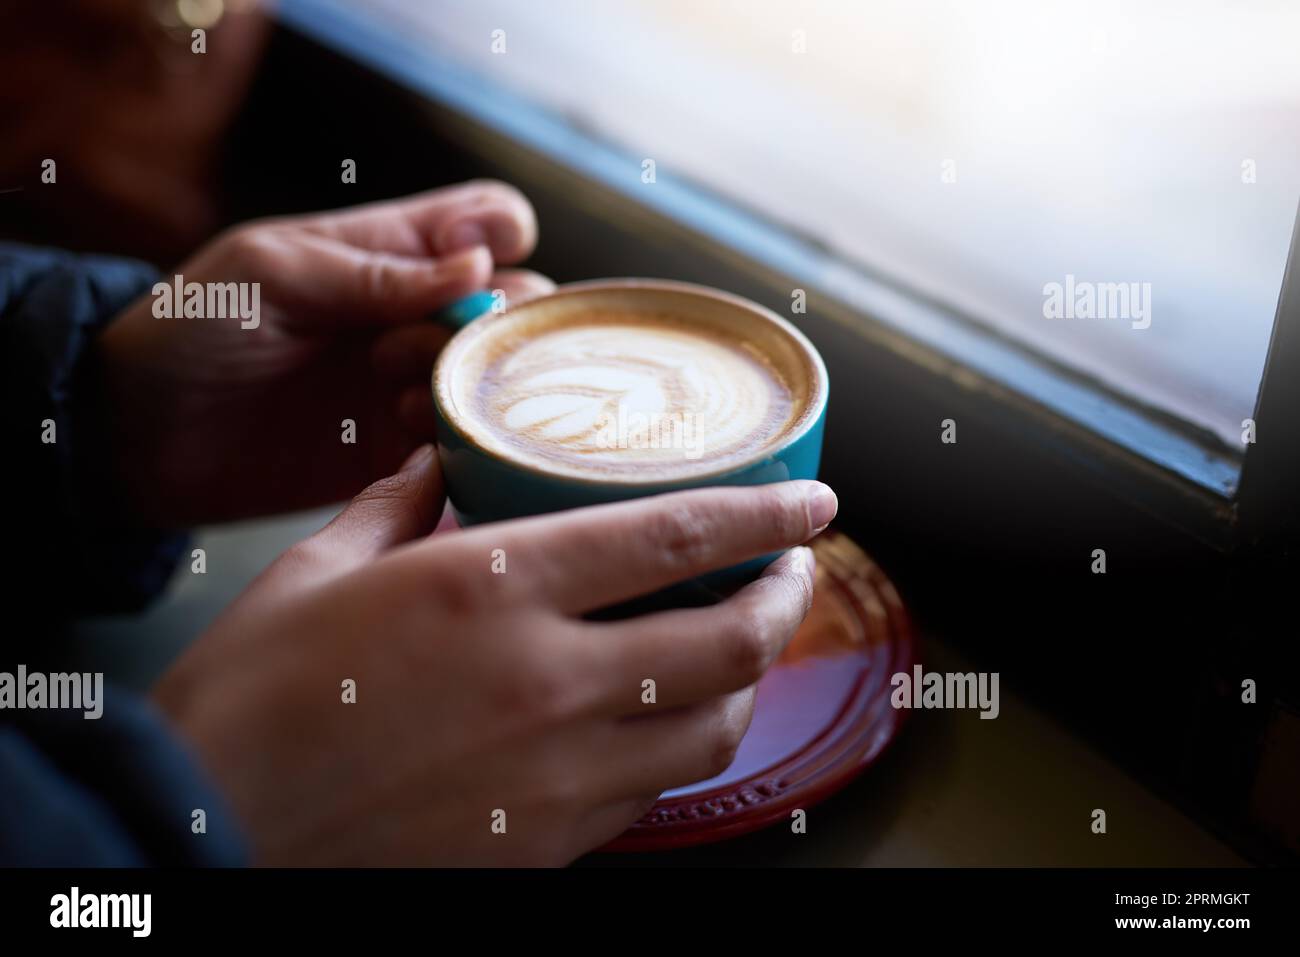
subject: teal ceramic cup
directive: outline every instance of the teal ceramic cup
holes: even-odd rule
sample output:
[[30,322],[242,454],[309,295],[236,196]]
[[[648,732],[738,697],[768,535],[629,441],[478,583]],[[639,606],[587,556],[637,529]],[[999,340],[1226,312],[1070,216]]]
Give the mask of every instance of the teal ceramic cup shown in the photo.
[[[594,280],[559,287],[552,294],[494,313],[491,295],[484,293],[460,302],[437,316],[439,320],[460,327],[441,354],[433,373],[433,397],[438,423],[438,449],[447,496],[459,525],[469,526],[701,487],[762,485],[796,479],[815,479],[819,468],[829,383],[822,358],[803,334],[770,310],[738,296],[691,284],[647,279]],[[715,470],[704,469],[677,481],[641,480],[634,475],[574,474],[523,461],[487,441],[480,425],[458,405],[460,392],[452,386],[457,365],[471,355],[479,337],[507,335],[539,316],[599,314],[603,310],[673,316],[689,323],[695,320],[723,326],[741,342],[765,343],[781,351],[786,362],[798,362],[804,386],[794,423],[778,440]],[[727,590],[756,576],[776,555],[769,555],[705,577],[699,581],[713,590]]]

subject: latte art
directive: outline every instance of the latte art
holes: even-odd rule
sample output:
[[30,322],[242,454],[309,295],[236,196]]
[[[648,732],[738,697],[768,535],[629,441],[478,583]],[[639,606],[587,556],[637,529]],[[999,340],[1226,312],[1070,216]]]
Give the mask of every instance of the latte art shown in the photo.
[[[430,376],[437,422],[438,453],[450,508],[462,527],[633,499],[692,487],[761,485],[817,476],[829,389],[827,370],[816,350],[799,329],[765,307],[720,290],[674,281],[628,278],[571,283],[545,295],[463,322],[468,308],[453,310],[445,317],[462,325],[442,349]],[[710,592],[752,579],[768,558],[712,573],[701,584]]]
[[[447,347],[435,372],[435,392],[451,423],[474,444],[497,456],[551,474],[633,484],[683,480],[718,474],[751,461],[809,423],[810,392],[821,387],[819,366],[795,333],[775,321],[757,320],[727,304],[693,302],[690,311],[625,308],[594,293],[582,309],[559,297],[532,302],[497,319],[479,320]],[[676,303],[679,293],[665,291],[661,296]]]
[[[795,328],[750,303],[697,287],[651,280],[628,280],[611,287],[578,284],[468,325],[446,346],[434,370],[433,387],[442,426],[457,434],[440,443],[452,472],[475,458],[473,452],[548,476],[607,485],[662,485],[724,477],[734,470],[762,465],[768,481],[779,480],[784,462],[768,458],[815,429],[826,393],[825,371],[814,349]],[[478,492],[490,498],[507,478],[495,477]]]
[[575,464],[601,473],[668,466],[675,462],[705,459],[714,462],[761,447],[786,428],[794,406],[790,390],[762,353],[664,316],[652,320],[629,317],[620,320],[562,325],[523,339],[488,363],[477,383],[475,417],[520,455]]

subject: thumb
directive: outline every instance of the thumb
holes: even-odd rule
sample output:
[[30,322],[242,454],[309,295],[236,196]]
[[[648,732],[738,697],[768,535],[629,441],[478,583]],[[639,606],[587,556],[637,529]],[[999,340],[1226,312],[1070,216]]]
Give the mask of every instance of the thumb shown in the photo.
[[440,519],[444,498],[442,478],[433,446],[425,445],[414,451],[396,474],[377,481],[360,492],[347,507],[313,538],[313,554],[323,557],[334,574],[344,572],[367,563],[387,550],[431,533]]

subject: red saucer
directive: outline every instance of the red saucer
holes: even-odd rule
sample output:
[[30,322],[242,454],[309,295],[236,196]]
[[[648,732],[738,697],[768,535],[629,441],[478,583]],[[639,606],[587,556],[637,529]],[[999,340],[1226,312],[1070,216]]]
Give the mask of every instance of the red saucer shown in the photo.
[[617,852],[662,850],[726,840],[780,822],[790,822],[793,809],[806,809],[834,794],[873,763],[897,734],[907,712],[890,706],[891,675],[911,671],[915,659],[914,640],[908,617],[893,586],[871,559],[845,535],[827,530],[812,543],[818,561],[813,609],[788,648],[759,684],[752,724],[730,769],[717,777],[664,793],[646,816],[601,850]]

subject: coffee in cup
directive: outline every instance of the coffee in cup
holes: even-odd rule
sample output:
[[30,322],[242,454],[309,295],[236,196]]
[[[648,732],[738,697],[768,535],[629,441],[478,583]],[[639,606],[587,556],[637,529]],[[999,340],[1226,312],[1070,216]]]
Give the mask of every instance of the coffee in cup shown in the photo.
[[433,390],[439,428],[439,450],[448,496],[459,523],[468,525],[709,485],[752,485],[816,477],[828,391],[825,367],[814,347],[794,326],[755,303],[706,287],[656,280],[602,280],[562,286],[550,295],[469,321],[446,346],[434,369]]
[[805,347],[779,325],[754,322],[729,310],[670,311],[659,301],[643,302],[625,293],[562,297],[530,303],[518,311],[484,320],[465,341],[454,343],[438,384],[440,402],[451,423],[486,451],[516,465],[560,477],[620,484],[688,481],[737,467],[764,453],[807,424],[820,373]]

